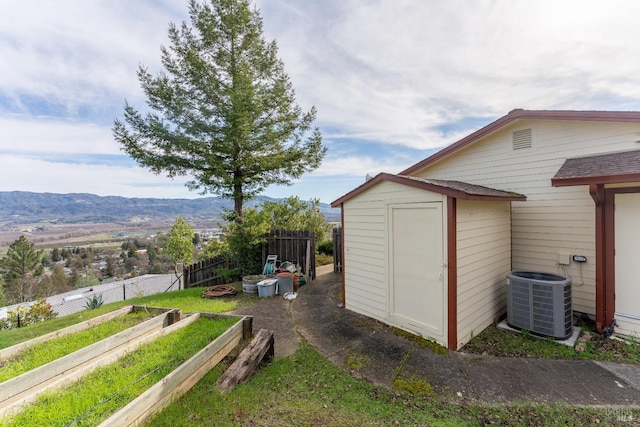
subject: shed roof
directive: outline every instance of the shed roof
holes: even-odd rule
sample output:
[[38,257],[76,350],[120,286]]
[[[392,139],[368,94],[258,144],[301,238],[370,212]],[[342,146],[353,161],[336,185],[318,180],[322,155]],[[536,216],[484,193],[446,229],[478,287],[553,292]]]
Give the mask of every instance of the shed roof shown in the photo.
[[412,174],[461,149],[517,120],[559,120],[582,121],[627,122],[633,122],[640,123],[640,112],[618,111],[586,111],[564,110],[534,110],[514,109],[506,115],[446,147],[427,158],[411,166],[400,173],[402,175],[407,175]]
[[458,199],[469,200],[502,201],[522,201],[526,200],[526,196],[520,194],[467,183],[458,181],[428,179],[399,175],[380,173],[373,178],[331,203],[331,207],[336,207],[380,182],[387,181],[422,189],[428,191],[453,197]]
[[640,150],[629,151],[574,158],[567,159],[552,179],[552,185],[557,187],[562,186],[597,184],[632,182],[640,182]]

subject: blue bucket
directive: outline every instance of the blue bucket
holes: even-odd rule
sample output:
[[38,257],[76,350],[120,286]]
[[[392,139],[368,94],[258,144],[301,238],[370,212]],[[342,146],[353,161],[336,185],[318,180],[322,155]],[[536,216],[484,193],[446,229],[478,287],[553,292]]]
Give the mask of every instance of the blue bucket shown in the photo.
[[267,297],[271,297],[275,296],[276,292],[276,287],[278,280],[276,279],[267,279],[262,281],[257,284],[258,294],[259,298]]

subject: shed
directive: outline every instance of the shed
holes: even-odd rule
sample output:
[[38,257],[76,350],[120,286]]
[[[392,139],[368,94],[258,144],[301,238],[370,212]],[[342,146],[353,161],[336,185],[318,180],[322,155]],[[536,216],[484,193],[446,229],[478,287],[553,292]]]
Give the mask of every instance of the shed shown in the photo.
[[506,311],[505,275],[511,270],[511,201],[525,201],[524,195],[458,181],[422,178],[381,173],[332,203],[333,207],[341,207],[344,256],[343,293],[345,307],[393,326],[431,339],[451,349],[458,349]]

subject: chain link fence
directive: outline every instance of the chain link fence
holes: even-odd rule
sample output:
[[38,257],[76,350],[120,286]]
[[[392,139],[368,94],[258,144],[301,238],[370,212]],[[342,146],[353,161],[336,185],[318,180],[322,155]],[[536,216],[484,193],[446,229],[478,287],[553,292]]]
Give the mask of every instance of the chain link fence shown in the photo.
[[[138,297],[179,290],[182,277],[178,278],[173,274],[164,274],[162,275],[145,275],[130,279],[105,283],[91,287],[77,289],[65,293],[52,296],[46,298],[47,302],[51,304],[52,308],[60,317],[86,310],[94,297],[101,299],[104,304],[126,300]],[[0,308],[0,319],[7,317],[7,312],[14,310],[19,306],[30,307],[35,301]]]

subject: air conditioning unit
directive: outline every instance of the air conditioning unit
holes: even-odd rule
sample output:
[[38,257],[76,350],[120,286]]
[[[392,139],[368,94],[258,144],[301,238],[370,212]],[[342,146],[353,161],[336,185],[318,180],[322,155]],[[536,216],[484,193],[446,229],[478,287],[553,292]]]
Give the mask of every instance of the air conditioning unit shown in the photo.
[[507,321],[509,325],[515,328],[528,330],[533,333],[553,337],[557,339],[566,339],[572,335],[572,303],[571,278],[543,272],[519,271],[513,271],[507,275]]

